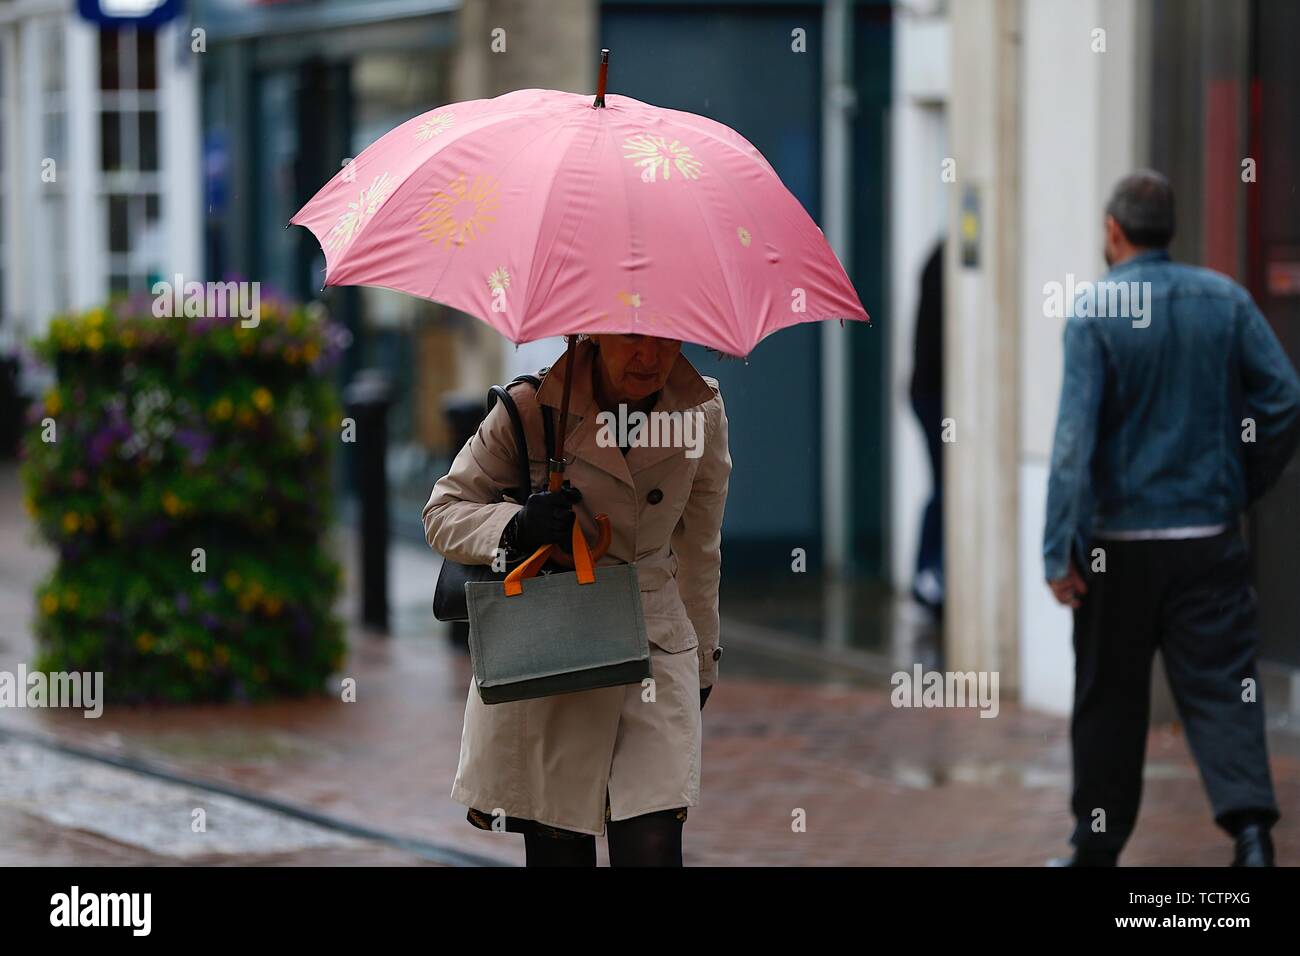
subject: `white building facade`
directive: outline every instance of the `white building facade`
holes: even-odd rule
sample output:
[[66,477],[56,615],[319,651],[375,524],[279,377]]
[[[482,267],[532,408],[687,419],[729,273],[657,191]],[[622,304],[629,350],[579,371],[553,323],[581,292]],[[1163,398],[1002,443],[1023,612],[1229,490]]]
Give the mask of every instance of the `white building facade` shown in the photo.
[[182,19],[157,27],[101,27],[80,17],[74,0],[11,0],[0,5],[0,328],[9,340],[40,334],[56,313],[103,304],[111,294],[146,292],[156,280],[178,272],[198,277],[202,262],[200,215],[201,163],[198,132],[197,79],[202,53],[192,48],[189,26]]

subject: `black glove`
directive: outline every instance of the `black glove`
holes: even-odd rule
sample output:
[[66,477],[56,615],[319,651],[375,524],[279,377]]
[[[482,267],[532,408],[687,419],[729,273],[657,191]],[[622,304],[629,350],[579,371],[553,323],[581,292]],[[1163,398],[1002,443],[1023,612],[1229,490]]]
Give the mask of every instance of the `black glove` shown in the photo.
[[582,499],[579,489],[566,485],[556,492],[540,492],[530,495],[522,509],[515,515],[507,529],[505,537],[520,552],[531,552],[545,544],[556,544],[568,551],[571,544],[573,523],[576,519],[572,505]]
[[700,688],[700,708],[702,710],[712,689],[712,685],[706,687]]

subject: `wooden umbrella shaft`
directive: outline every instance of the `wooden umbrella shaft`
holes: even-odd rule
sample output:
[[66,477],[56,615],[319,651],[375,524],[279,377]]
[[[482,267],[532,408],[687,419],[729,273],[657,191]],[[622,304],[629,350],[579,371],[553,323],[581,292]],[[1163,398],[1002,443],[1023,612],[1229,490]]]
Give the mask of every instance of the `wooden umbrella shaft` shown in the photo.
[[566,351],[564,359],[565,372],[560,412],[555,445],[554,457],[551,461],[548,483],[548,490],[557,491],[562,487],[565,464],[565,455],[564,448],[576,352],[574,343],[576,339],[576,335],[568,335],[566,339]]

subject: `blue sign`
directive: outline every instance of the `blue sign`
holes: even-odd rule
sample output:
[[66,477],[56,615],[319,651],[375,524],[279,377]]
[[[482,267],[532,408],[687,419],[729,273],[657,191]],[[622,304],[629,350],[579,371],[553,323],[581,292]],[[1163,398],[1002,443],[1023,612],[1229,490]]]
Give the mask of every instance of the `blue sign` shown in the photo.
[[157,26],[172,20],[180,14],[183,0],[78,0],[78,9],[82,18],[90,22],[106,26]]

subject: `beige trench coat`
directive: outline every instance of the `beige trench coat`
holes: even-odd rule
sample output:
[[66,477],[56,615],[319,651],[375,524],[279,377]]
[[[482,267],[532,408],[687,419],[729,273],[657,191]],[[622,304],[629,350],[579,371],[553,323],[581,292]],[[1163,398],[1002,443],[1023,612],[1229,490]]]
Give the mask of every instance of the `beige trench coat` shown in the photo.
[[[593,342],[578,342],[566,440],[567,478],[583,495],[575,510],[589,541],[595,542],[594,514],[608,513],[614,531],[608,552],[596,565],[636,563],[654,676],[653,701],[639,684],[485,706],[471,678],[453,798],[472,808],[599,836],[607,819],[620,820],[654,811],[699,804],[701,736],[699,689],[715,682],[720,652],[718,602],[721,526],[731,467],[726,417],[717,382],[698,373],[683,354],[678,357],[653,411],[691,413],[704,426],[703,452],[692,458],[683,447],[632,447],[625,457],[617,445],[602,446],[592,391]],[[516,485],[515,444],[505,409],[498,403],[434,488],[422,514],[428,543],[445,557],[464,563],[490,564],[504,528],[521,506],[500,500],[500,489]],[[526,431],[534,487],[545,486],[544,434],[538,402],[552,406],[557,424],[567,360],[562,359],[546,376],[536,396],[526,384],[512,389]]]

